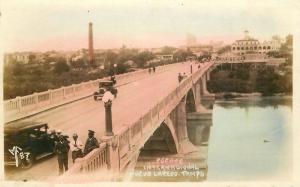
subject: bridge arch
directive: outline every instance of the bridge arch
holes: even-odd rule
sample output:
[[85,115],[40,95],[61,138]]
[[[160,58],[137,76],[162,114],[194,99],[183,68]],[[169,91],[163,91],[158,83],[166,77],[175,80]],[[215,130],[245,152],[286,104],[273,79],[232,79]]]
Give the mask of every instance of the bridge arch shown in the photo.
[[167,117],[161,124],[154,132],[152,136],[146,141],[143,147],[139,150],[137,150],[131,159],[130,159],[122,170],[122,172],[124,176],[122,177],[125,181],[127,177],[131,178],[133,176],[127,176],[126,173],[130,173],[130,171],[137,170],[141,169],[138,167],[141,167],[137,163],[141,162],[141,163],[149,161],[165,155],[169,155],[176,154],[178,153],[179,145],[178,139],[176,135],[176,132],[175,127],[170,117]]
[[153,153],[155,151],[162,154],[176,154],[178,151],[178,140],[177,138],[175,129],[173,124],[170,118],[167,118],[160,126],[160,127],[156,129],[151,137],[146,141],[144,145],[141,149],[140,152],[140,156]]

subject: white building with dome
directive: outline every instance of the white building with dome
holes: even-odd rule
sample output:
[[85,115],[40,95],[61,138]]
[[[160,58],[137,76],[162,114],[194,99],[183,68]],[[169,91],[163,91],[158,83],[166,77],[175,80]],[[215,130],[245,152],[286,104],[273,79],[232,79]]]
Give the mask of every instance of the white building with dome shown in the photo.
[[235,41],[231,46],[231,50],[234,54],[241,55],[252,53],[257,53],[261,54],[266,53],[272,51],[277,51],[279,50],[281,45],[280,41],[276,40],[267,41],[261,42],[256,39],[249,36],[249,31],[246,30],[244,39],[238,40]]

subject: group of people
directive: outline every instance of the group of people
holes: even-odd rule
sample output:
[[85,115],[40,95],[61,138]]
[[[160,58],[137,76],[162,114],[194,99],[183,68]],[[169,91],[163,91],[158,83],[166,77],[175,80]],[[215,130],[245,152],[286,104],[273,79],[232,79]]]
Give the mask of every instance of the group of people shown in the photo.
[[71,142],[68,140],[68,136],[63,136],[59,130],[56,135],[57,136],[57,140],[55,142],[55,153],[56,151],[59,167],[59,174],[60,176],[63,172],[68,170],[68,154],[70,149],[71,151],[72,159],[74,163],[77,158],[80,158],[86,155],[96,148],[99,148],[99,144],[97,139],[94,136],[95,132],[91,130],[88,130],[88,137],[87,139],[84,148],[82,142],[78,139],[78,135],[75,133],[73,134],[73,138]]
[[179,83],[185,78],[187,77],[186,73],[184,72],[183,74],[179,73],[178,75],[178,79]]
[[154,74],[156,69],[154,65],[151,69],[151,66],[148,70],[149,74],[151,74],[152,70]]

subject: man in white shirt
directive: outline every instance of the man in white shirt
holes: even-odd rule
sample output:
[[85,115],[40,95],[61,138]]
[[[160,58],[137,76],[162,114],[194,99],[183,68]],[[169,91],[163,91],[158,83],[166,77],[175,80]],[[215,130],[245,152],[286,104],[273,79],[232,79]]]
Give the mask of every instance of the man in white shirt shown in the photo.
[[70,144],[70,148],[72,153],[73,164],[74,163],[76,158],[80,158],[83,157],[82,148],[83,150],[83,145],[81,141],[79,139],[78,141],[78,136],[75,132],[73,135],[73,139]]

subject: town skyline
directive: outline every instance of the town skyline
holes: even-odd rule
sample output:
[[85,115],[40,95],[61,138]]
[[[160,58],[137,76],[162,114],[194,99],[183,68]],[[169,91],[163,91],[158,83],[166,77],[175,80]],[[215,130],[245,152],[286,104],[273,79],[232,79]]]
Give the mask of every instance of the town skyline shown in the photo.
[[[113,3],[99,3],[95,1],[89,1],[89,3],[80,3],[68,4],[70,1],[51,3],[47,1],[41,3],[36,1],[27,1],[27,3],[18,3],[15,1],[2,3],[2,20],[4,39],[3,46],[4,52],[14,52],[31,51],[42,52],[54,50],[59,51],[71,51],[88,48],[88,23],[92,21],[94,30],[94,49],[106,49],[119,48],[124,45],[130,48],[153,48],[167,46],[179,47],[185,45],[187,32],[195,35],[199,44],[206,44],[212,41],[222,41],[227,44],[229,44],[243,37],[243,30],[250,30],[250,35],[259,40],[270,40],[273,35],[278,35],[283,38],[289,34],[293,34],[293,22],[277,21],[289,17],[292,21],[295,16],[294,12],[286,12],[274,11],[280,6],[287,6],[293,8],[293,3],[283,3],[271,4],[267,1],[263,3],[258,3],[251,5],[243,1],[238,3],[237,6],[230,6],[223,3],[214,1],[210,4],[201,2],[189,1],[185,2],[177,1],[174,4],[167,0],[162,3],[142,1],[144,3],[137,3],[137,1],[126,1],[127,3],[120,3],[117,8]],[[268,14],[263,14],[263,8],[268,8]],[[251,12],[251,8],[257,8],[255,14]],[[200,10],[195,9],[196,5],[203,8]],[[68,9],[65,8],[67,3]],[[247,21],[242,22],[243,19]]]
[[[95,52],[105,51],[112,50],[118,50],[122,48],[135,49],[149,50],[154,49],[161,49],[165,47],[173,47],[179,49],[185,48],[188,47],[192,47],[188,45],[186,45],[186,40],[187,39],[183,40],[182,44],[174,45],[170,45],[164,44],[166,45],[150,46],[146,46],[140,47],[136,46],[132,46],[125,44],[125,43],[118,46],[114,46],[105,48],[98,47],[100,48],[94,47]],[[4,54],[9,53],[31,53],[29,52],[38,53],[43,53],[50,52],[52,51],[65,53],[69,52],[73,52],[83,50],[88,50],[88,46],[82,46],[81,48],[67,49],[55,49],[35,50],[23,50],[15,51],[17,50],[8,51],[4,51]],[[204,43],[199,42],[195,45],[202,46],[210,46],[211,44],[215,44],[223,46],[231,46],[236,40],[240,40],[243,39],[243,36],[239,36],[241,37],[226,42],[222,40],[210,40]],[[279,36],[282,40],[283,42],[287,36],[291,34],[288,34],[284,36],[274,35],[273,36]],[[270,35],[269,39],[261,40],[258,41],[262,42],[271,41],[272,39],[272,35],[271,37]],[[252,37],[256,40],[258,38]]]

